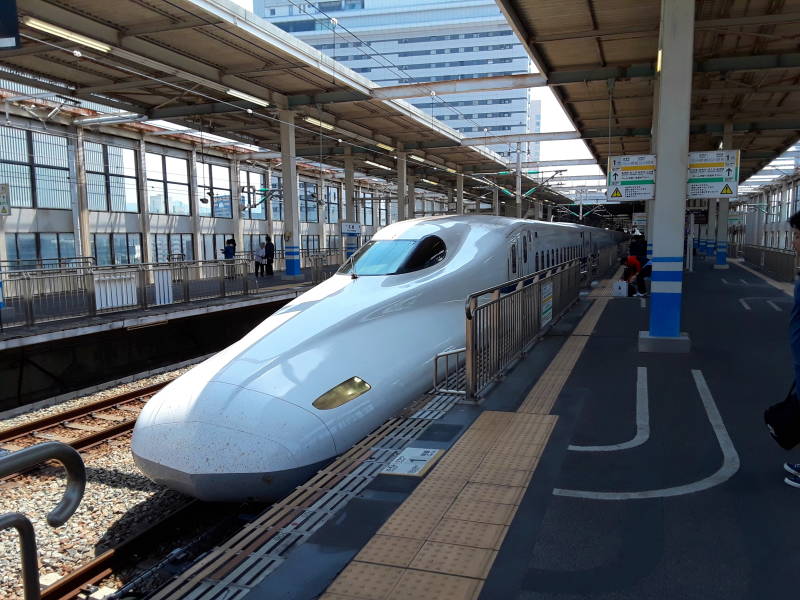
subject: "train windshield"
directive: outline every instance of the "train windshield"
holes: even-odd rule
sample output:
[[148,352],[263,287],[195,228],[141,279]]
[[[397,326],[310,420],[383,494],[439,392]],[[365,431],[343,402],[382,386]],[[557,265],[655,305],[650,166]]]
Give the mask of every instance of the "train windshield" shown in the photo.
[[342,274],[367,275],[387,275],[405,273],[427,268],[441,261],[445,255],[445,245],[441,238],[434,236],[429,236],[420,240],[388,240],[370,241],[361,248],[339,269],[338,273]]

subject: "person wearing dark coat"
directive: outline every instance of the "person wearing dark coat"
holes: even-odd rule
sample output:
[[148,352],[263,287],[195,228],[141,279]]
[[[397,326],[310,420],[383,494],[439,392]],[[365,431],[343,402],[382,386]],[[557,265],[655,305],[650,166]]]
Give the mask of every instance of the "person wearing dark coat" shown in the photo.
[[275,253],[275,245],[271,240],[270,236],[266,236],[266,242],[264,250],[264,258],[266,262],[266,276],[274,276],[273,264]]

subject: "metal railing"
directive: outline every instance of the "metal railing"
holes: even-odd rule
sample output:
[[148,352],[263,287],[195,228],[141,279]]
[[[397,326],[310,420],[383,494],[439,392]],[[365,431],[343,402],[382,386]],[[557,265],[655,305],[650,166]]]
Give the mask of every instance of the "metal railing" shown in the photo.
[[52,258],[20,259],[4,260],[0,261],[0,271],[17,271],[47,269],[65,269],[90,268],[96,265],[95,257],[73,257],[69,258]]
[[[49,460],[56,460],[65,467],[67,474],[67,486],[61,500],[56,507],[47,514],[47,523],[54,528],[63,525],[74,513],[80,504],[86,486],[86,473],[84,463],[78,452],[69,446],[60,442],[44,442],[0,457],[0,477],[6,476],[26,471]],[[0,515],[0,531],[13,527],[17,530],[20,536],[20,548],[25,600],[40,600],[40,591],[38,568],[38,554],[33,526],[30,520],[20,512],[12,512]]]
[[[64,319],[210,299],[264,292],[275,282],[274,278],[255,276],[253,261],[245,259],[191,261],[91,267],[0,272],[5,303],[0,312],[4,328]],[[317,254],[309,253],[301,257],[303,268],[311,270],[311,281],[317,284],[333,273],[325,267],[337,264],[338,253],[330,251]],[[273,267],[278,272],[283,266],[283,258]]]
[[449,394],[466,395],[463,385],[463,368],[466,358],[466,348],[461,348],[455,350],[438,354],[435,356],[434,363],[433,388],[436,392]]
[[[578,299],[581,279],[581,260],[575,259],[554,267],[472,294],[466,301],[466,343],[465,354],[466,376],[466,396],[468,401],[476,401],[479,396],[528,351],[553,323]],[[598,259],[601,266],[607,262],[611,253],[601,252]]]
[[749,263],[779,280],[789,282],[793,282],[800,265],[798,258],[793,250],[784,250],[751,245],[743,245],[742,250],[744,259]]

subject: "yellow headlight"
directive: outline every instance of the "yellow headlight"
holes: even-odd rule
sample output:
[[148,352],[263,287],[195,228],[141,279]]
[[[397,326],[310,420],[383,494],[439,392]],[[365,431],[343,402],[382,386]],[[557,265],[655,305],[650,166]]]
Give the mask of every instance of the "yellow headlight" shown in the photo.
[[371,389],[371,386],[365,381],[358,377],[353,377],[339,384],[319,397],[313,402],[313,406],[320,410],[328,410],[336,408],[358,397]]

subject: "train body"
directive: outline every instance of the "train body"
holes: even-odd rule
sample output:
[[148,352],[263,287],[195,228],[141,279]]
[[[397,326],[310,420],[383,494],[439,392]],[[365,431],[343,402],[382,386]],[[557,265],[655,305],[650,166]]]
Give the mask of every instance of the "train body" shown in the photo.
[[224,501],[253,499],[268,500],[281,497],[429,389],[435,354],[465,346],[464,303],[469,294],[562,262],[567,257],[586,256],[618,241],[619,233],[576,225],[474,215],[433,217],[402,221],[383,228],[334,275],[284,306],[238,341],[169,384],[148,402],[137,421],[132,440],[133,457],[143,472],[157,482],[203,500]]

